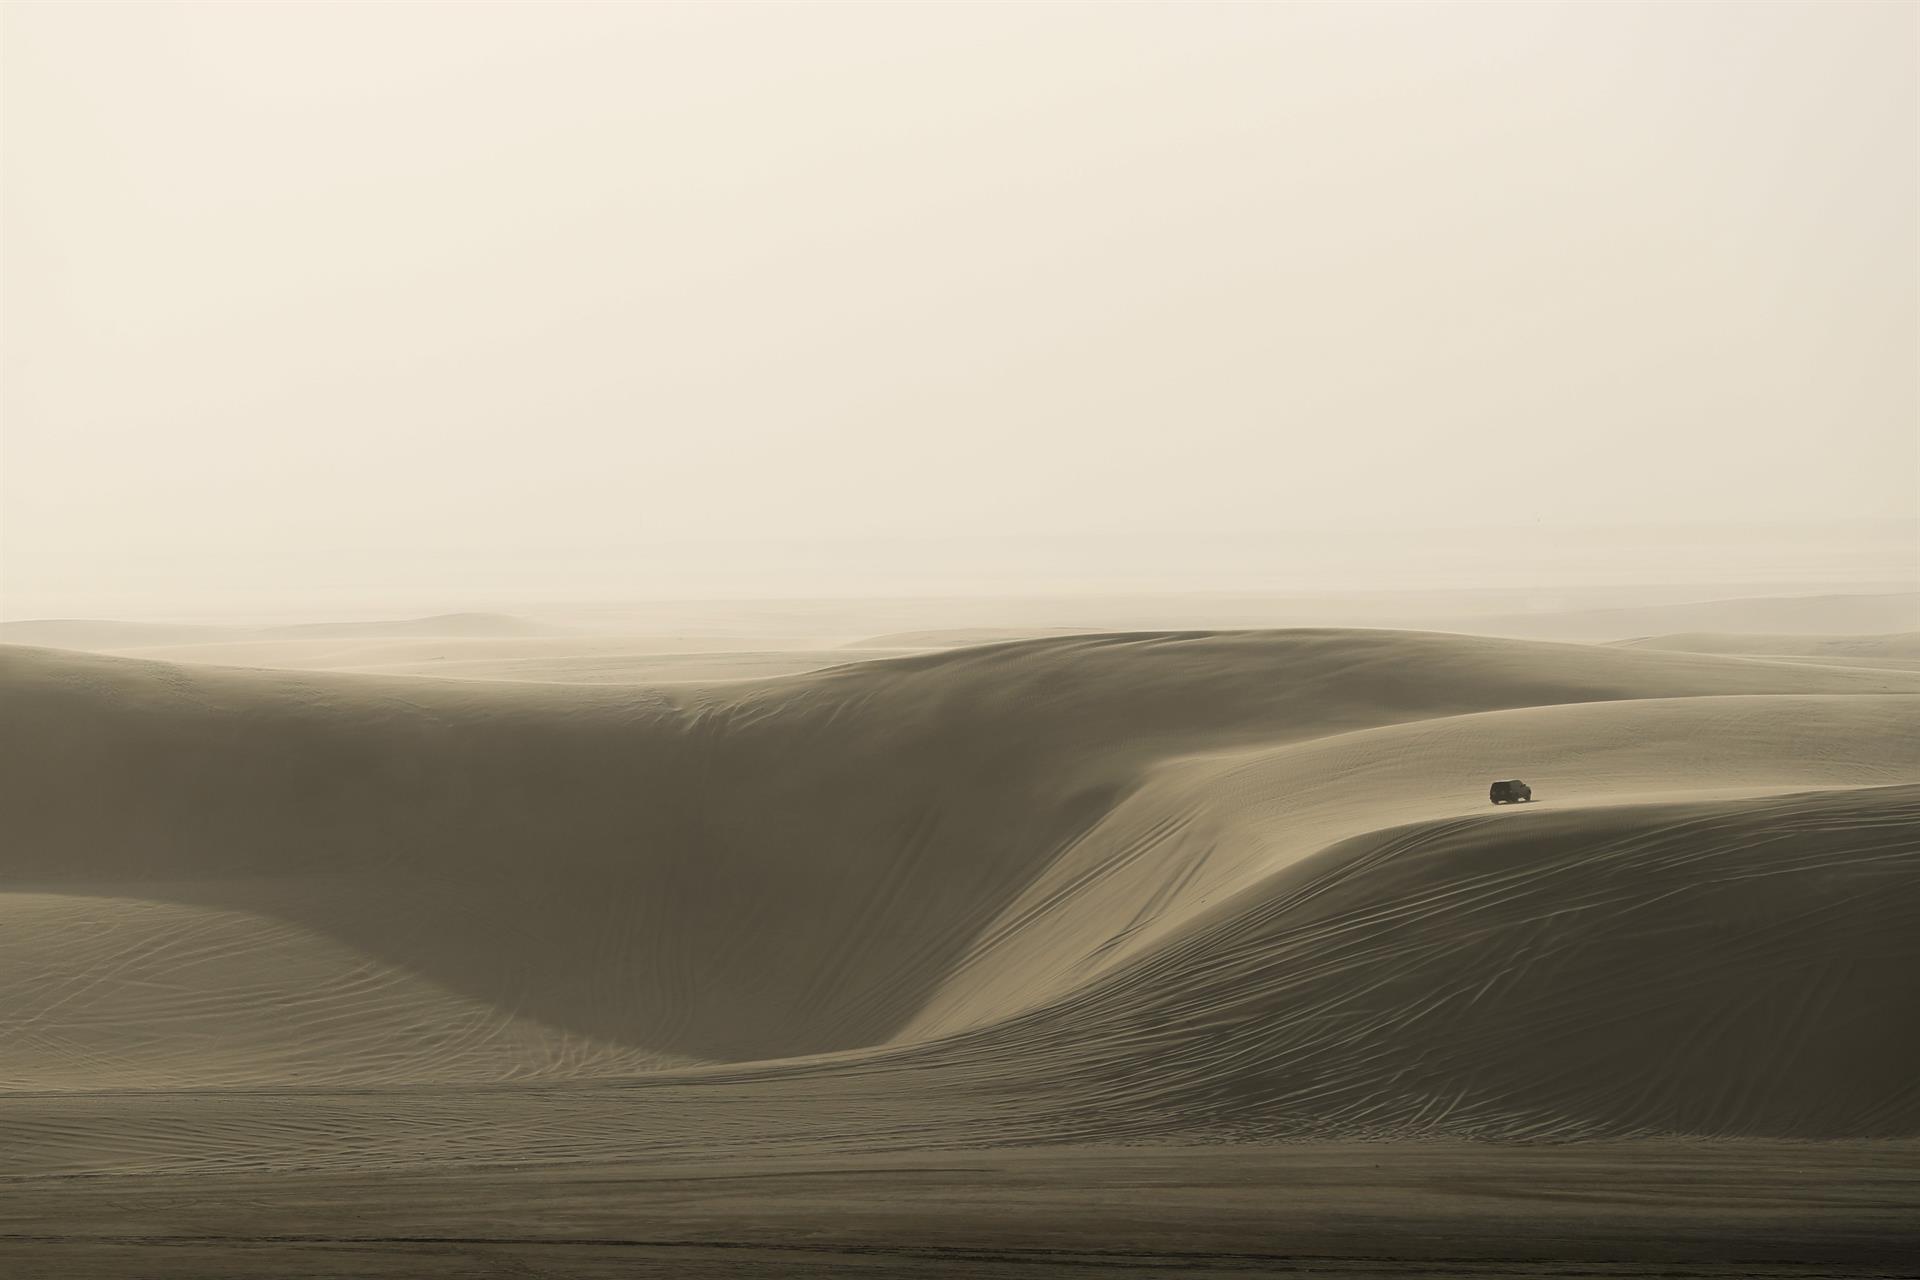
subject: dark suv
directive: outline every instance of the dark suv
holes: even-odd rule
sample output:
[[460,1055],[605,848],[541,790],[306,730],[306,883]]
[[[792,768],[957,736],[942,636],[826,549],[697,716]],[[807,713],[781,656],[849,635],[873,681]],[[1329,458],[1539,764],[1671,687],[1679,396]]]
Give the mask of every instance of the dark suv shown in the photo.
[[1490,799],[1493,804],[1530,802],[1532,793],[1530,786],[1519,780],[1494,781],[1490,789]]

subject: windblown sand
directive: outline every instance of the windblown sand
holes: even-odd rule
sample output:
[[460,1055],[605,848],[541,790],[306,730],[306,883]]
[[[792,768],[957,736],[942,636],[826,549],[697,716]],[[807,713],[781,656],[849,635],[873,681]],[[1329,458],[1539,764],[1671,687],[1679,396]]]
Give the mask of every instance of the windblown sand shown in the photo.
[[[151,1274],[103,1239],[98,1198],[48,1196],[76,1175],[147,1189],[232,1177],[398,1179],[539,1176],[557,1188],[591,1170],[724,1166],[730,1179],[797,1160],[883,1171],[906,1155],[1143,1144],[1218,1157],[1240,1179],[1256,1150],[1284,1164],[1292,1144],[1552,1142],[1714,1143],[1780,1166],[1783,1139],[1898,1153],[1920,1128],[1920,680],[1900,646],[1797,637],[1726,655],[1699,637],[1604,647],[1386,630],[1060,636],[862,662],[776,678],[650,685],[480,682],[185,665],[44,648],[0,647],[0,1131],[0,1177],[86,1230],[6,1223],[0,1244],[92,1274]],[[1842,1253],[1866,1267],[1913,1204],[1914,1181],[1880,1182]],[[229,1221],[196,1234],[177,1274],[223,1274],[210,1259],[247,1233]],[[1492,809],[1488,781],[1524,777],[1537,803]],[[305,1190],[270,1213],[286,1236],[313,1213]],[[1252,1249],[1246,1218],[1193,1236]],[[1205,1160],[1185,1154],[1169,1185],[1207,1178]],[[894,1271],[959,1263],[888,1256]],[[1461,1177],[1490,1166],[1458,1145]]]

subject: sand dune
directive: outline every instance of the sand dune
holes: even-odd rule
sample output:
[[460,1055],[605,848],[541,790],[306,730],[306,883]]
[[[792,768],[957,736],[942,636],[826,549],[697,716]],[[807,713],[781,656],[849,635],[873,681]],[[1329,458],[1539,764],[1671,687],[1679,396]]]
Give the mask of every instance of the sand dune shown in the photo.
[[[1096,599],[1042,597],[1023,601],[893,600],[714,602],[591,610],[548,620],[493,613],[263,626],[197,625],[78,619],[0,622],[0,643],[57,647],[176,663],[478,680],[604,684],[696,683],[793,675],[853,661],[1018,641],[1197,625],[1216,630],[1356,626],[1622,643],[1803,660],[1841,655],[1812,648],[1822,638],[1840,643],[1863,638],[1837,634],[1920,624],[1920,595],[1891,593],[1659,601],[1673,590],[1571,592],[1558,608],[1522,613],[1489,611],[1526,600],[1528,592],[1451,591],[1304,596],[1225,595]],[[1914,654],[1870,654],[1855,646],[1852,665],[1909,666]],[[1573,608],[1569,600],[1642,600],[1631,607]],[[1734,637],[1759,635],[1749,648]],[[1687,633],[1650,638],[1650,631]]]
[[162,661],[262,669],[339,671],[374,675],[427,676],[446,679],[599,684],[650,684],[769,678],[910,652],[906,649],[744,648],[726,637],[572,636],[561,638],[514,639],[466,638],[294,640],[244,641],[115,649],[116,654]]
[[1536,810],[1708,796],[1729,799],[1807,788],[1872,786],[1920,778],[1920,736],[1910,732],[1915,705],[1905,696],[1779,695],[1645,700],[1535,707],[1429,720],[1321,738],[1284,747],[1184,759],[1162,766],[1047,868],[977,943],[950,980],[907,1030],[910,1037],[976,1026],[1043,996],[1059,996],[1183,929],[1198,915],[1340,841],[1400,823],[1479,816],[1487,810],[1483,779],[1524,773],[1535,788]]
[[[211,669],[17,647],[1,651],[0,795],[16,837],[0,861],[11,983],[0,988],[0,1078],[13,1088],[355,1087],[604,1078],[686,1063],[742,1064],[762,1104],[827,1074],[939,1074],[950,1098],[902,1127],[1039,1134],[1055,1121],[1007,1119],[1007,1099],[1030,1093],[1094,1133],[1239,1127],[1249,1131],[1894,1133],[1920,1124],[1882,1064],[1919,1044],[1908,989],[1920,846],[1908,784],[1920,780],[1919,673],[1387,631],[1076,636],[928,654],[766,681],[650,688],[490,684]],[[1702,1041],[1700,1062],[1759,1052],[1766,1028],[1801,1041],[1853,1045],[1871,1024],[1881,1051],[1718,1087],[1648,1033],[1581,1076],[1566,1057],[1613,1035],[1662,974],[1675,996],[1651,1026],[1711,1014],[1745,989],[1759,1012]],[[1785,1006],[1783,973],[1728,958],[1721,944],[1866,894],[1874,913],[1829,912],[1780,953],[1796,974],[1856,975],[1852,997]],[[1485,1017],[1479,1058],[1465,1039],[1422,1050],[1423,1016],[1472,988]],[[1486,778],[1519,774],[1538,788],[1533,810],[1488,811]],[[1551,1053],[1528,1037],[1551,1007],[1566,1043]],[[651,1142],[640,1119],[585,1144]],[[1579,923],[1562,953],[1538,920]],[[1852,1100],[1824,1107],[1806,1096],[1817,1086]],[[1345,961],[1307,965],[1333,939]],[[1521,891],[1458,890],[1488,877]]]
[[1097,634],[1102,628],[1037,627],[1027,628],[981,627],[950,628],[891,633],[862,640],[846,647],[894,649],[907,651],[969,647],[1072,635]]
[[1535,613],[1486,614],[1461,618],[1454,625],[1473,632],[1570,640],[1615,640],[1676,633],[1742,633],[1807,636],[1882,633],[1920,629],[1920,591],[1861,594],[1760,597]]
[[690,633],[682,629],[600,633],[564,628],[506,615],[460,614],[417,619],[262,627],[185,626],[99,621],[39,621],[0,623],[0,641],[197,665],[435,677],[447,679],[598,684],[647,684],[762,679],[910,652],[922,646],[842,646],[810,638]]
[[1803,656],[1849,659],[1861,658],[1920,659],[1920,630],[1879,634],[1857,635],[1782,635],[1715,633],[1691,633],[1657,636],[1622,642],[1626,646],[1681,652],[1733,654],[1763,656]]
[[155,623],[101,619],[26,619],[22,620],[0,620],[0,643],[28,646],[43,646],[89,651],[108,651],[149,646],[188,645],[200,642],[226,640],[251,633],[251,629],[220,628],[190,624]]
[[[1225,1123],[1244,1136],[1440,1134],[1572,1138],[1673,1132],[1834,1138],[1906,1136],[1920,1126],[1920,1081],[1906,1068],[1920,1042],[1920,786],[1424,822],[1344,842],[1224,902],[1132,963],[1033,1017],[1013,1020],[948,1048],[1030,1078],[1063,1100],[1090,1094],[1152,1126],[1167,1114]],[[1129,1083],[1124,1103],[1109,1092],[1118,1080]]]
[[440,1081],[536,1080],[630,1073],[674,1064],[674,1058],[571,1035],[515,1014],[511,1007],[456,995],[418,972],[371,957],[331,937],[255,910],[233,910],[141,898],[27,892],[0,894],[0,1001],[9,1048],[0,1058],[0,1090],[194,1089],[350,1083],[363,1088]]
[[557,628],[519,617],[487,613],[458,613],[416,618],[252,626],[131,622],[99,619],[38,619],[0,622],[0,643],[48,646],[92,651],[110,651],[137,647],[283,640],[287,641],[335,638],[368,639],[417,637],[440,638],[524,637],[552,634]]
[[1780,635],[1717,633],[1690,633],[1651,637],[1619,643],[1634,647],[1681,652],[1708,653],[1820,662],[1837,665],[1910,669],[1920,669],[1920,630],[1876,635]]

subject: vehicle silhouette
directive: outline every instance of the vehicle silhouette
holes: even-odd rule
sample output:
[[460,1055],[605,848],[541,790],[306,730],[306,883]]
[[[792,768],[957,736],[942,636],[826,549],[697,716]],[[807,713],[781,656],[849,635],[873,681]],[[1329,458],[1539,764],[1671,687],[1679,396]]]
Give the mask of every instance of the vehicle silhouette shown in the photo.
[[1493,804],[1530,802],[1532,797],[1531,787],[1516,778],[1512,780],[1495,781],[1490,788],[1490,799]]

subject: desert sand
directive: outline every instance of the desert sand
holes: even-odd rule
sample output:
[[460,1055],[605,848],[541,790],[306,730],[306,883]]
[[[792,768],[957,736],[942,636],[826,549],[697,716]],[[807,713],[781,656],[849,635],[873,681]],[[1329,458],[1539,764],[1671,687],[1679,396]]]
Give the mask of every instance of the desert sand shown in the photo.
[[[1698,1275],[1894,1267],[1920,1206],[1920,685],[1911,636],[1686,635],[1601,645],[1345,628],[1063,634],[946,649],[924,634],[881,649],[793,648],[794,674],[659,681],[637,641],[490,620],[452,636],[386,625],[296,636],[42,630],[36,638],[163,651],[176,661],[17,643],[1,648],[0,1113],[10,1205],[0,1252],[58,1274],[435,1274],[917,1271],[1034,1275],[1069,1266],[1399,1274],[1427,1265],[1525,1275],[1577,1264],[1699,1267]],[[369,671],[460,640],[497,647],[430,678]],[[180,1218],[165,1208],[226,1178],[263,1190]],[[1520,775],[1535,788],[1532,805],[1490,808],[1487,780]],[[1665,1234],[1647,1235],[1644,1187],[1672,1178]]]
[[445,0],[0,0],[0,1280],[723,1276],[1920,1277],[1920,2],[1404,3]]

